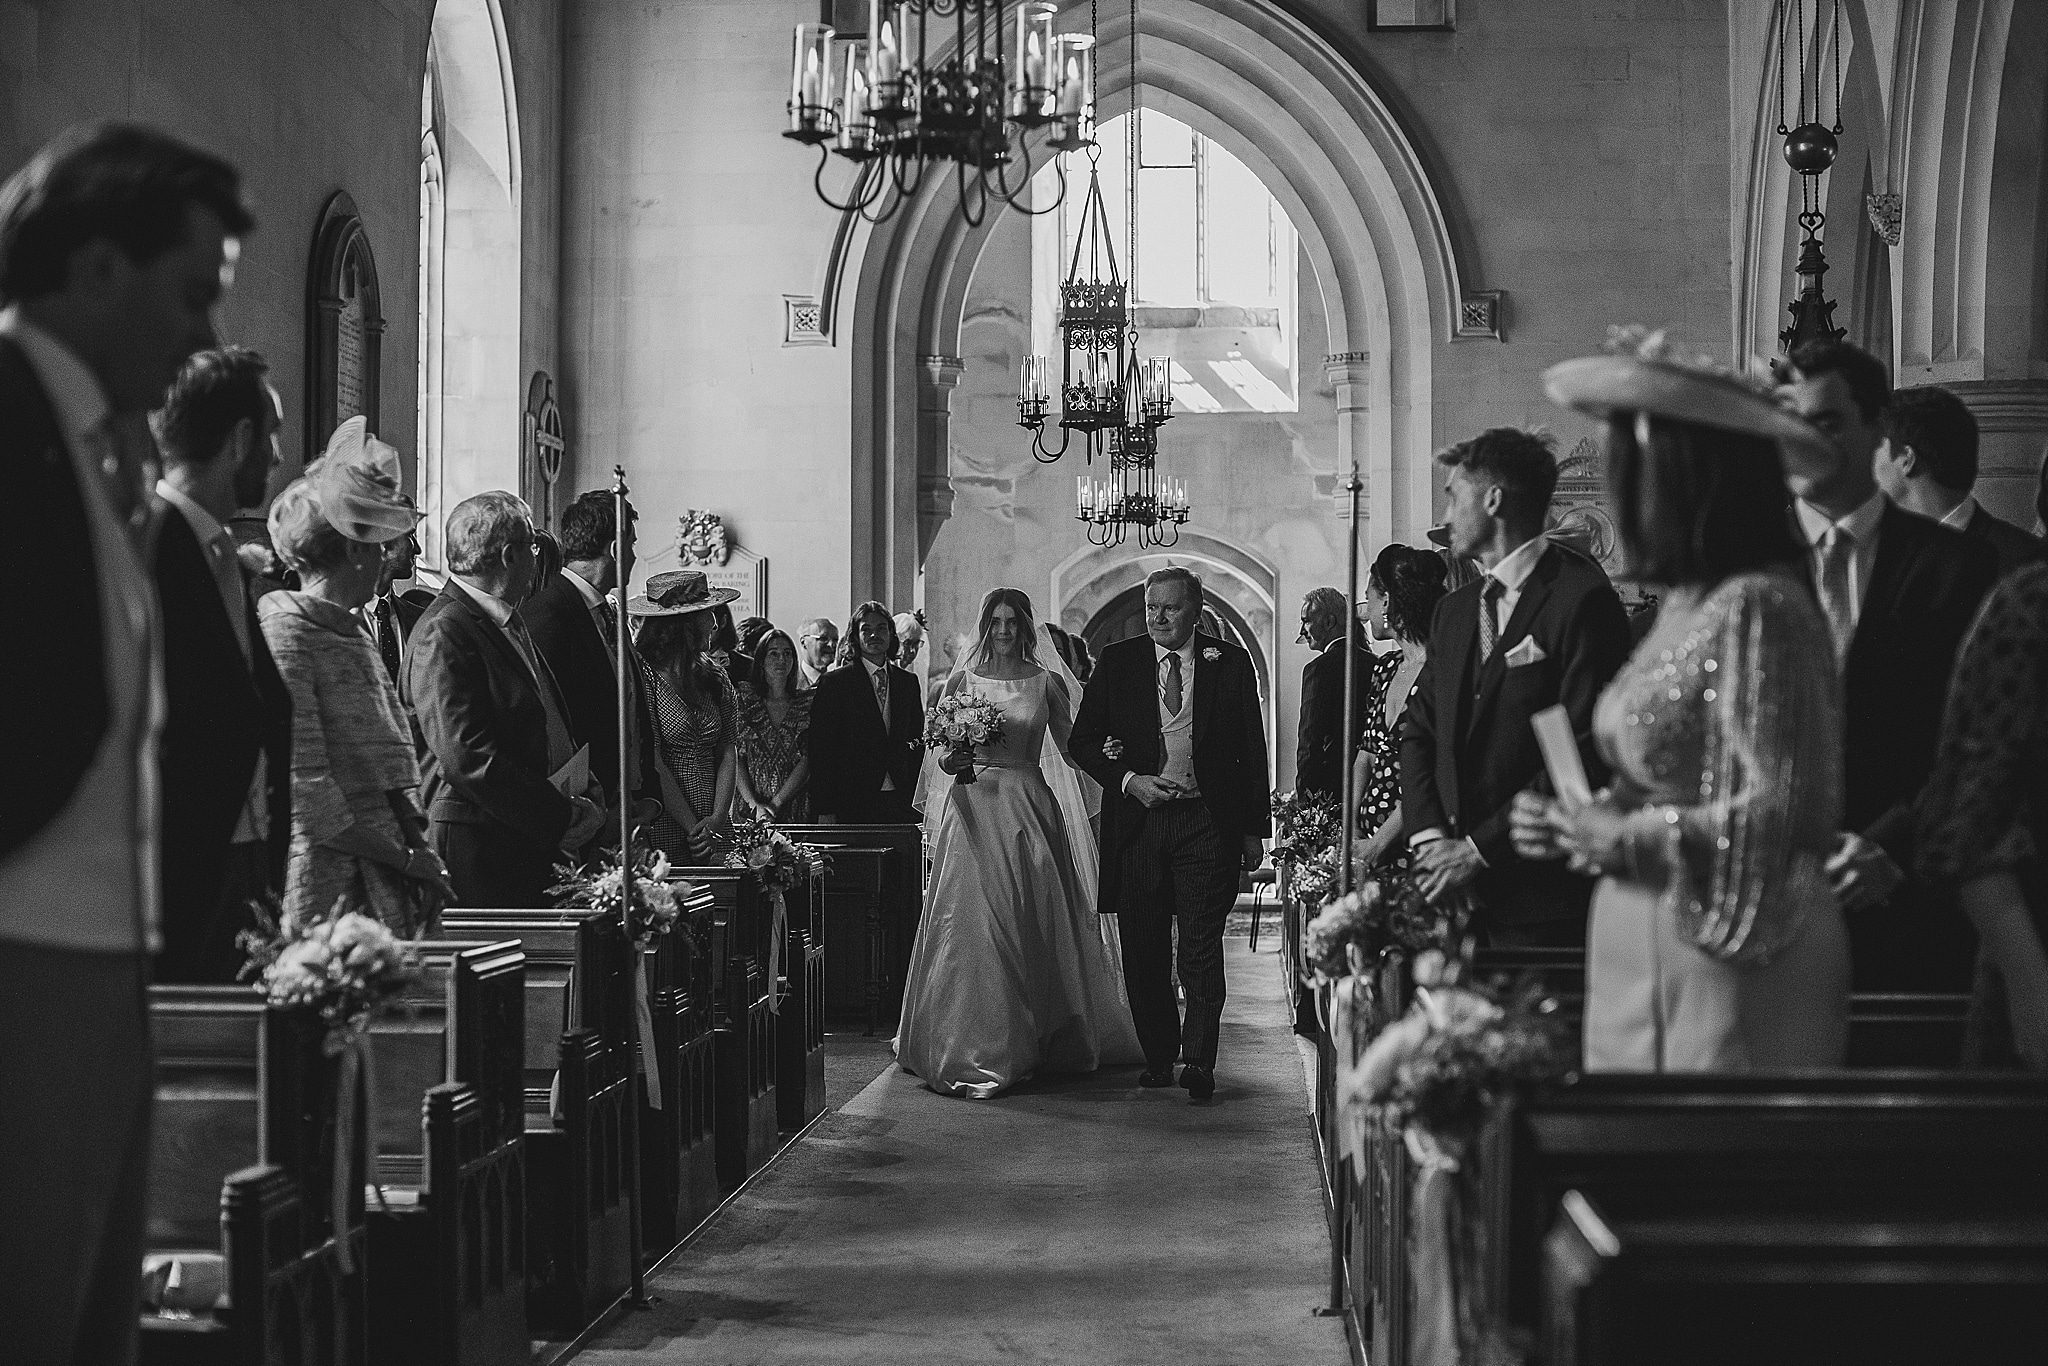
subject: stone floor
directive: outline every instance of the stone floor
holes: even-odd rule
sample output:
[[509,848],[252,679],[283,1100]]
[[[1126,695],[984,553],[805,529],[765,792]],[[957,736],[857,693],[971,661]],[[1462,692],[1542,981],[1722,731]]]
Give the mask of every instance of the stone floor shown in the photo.
[[[1269,937],[1254,957],[1242,938],[1229,941],[1231,1000],[1223,1026],[1217,1097],[1197,1106],[1180,1091],[1139,1091],[1132,1068],[1030,1084],[992,1103],[937,1097],[891,1065],[882,1042],[842,1036],[832,1043],[832,1112],[651,1281],[654,1307],[616,1321],[576,1358],[593,1366],[659,1362],[748,1366],[790,1363],[1103,1363],[1107,1366],[1248,1366],[1252,1363],[1336,1364],[1348,1360],[1339,1322],[1310,1315],[1322,1296],[1325,1246],[1301,1073]],[[845,1088],[864,1074],[873,1079],[850,1099]]]

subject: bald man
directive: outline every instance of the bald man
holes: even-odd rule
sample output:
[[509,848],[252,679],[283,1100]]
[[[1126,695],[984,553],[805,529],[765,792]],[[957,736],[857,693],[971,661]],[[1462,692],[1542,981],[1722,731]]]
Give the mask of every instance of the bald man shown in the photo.
[[838,628],[831,620],[820,617],[807,620],[801,627],[798,642],[799,687],[806,690],[815,689],[820,678],[831,666],[838,644]]
[[914,674],[918,672],[916,661],[920,655],[925,641],[925,628],[915,614],[906,612],[894,615],[893,621],[899,640],[899,652],[895,663],[900,667]]

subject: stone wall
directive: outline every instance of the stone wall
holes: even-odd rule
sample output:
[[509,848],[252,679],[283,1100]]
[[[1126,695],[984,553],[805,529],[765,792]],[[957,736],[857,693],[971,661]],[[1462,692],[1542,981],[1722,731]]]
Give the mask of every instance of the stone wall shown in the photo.
[[[432,0],[266,0],[263,4],[229,5],[213,0],[0,0],[0,174],[10,173],[47,138],[72,123],[103,119],[146,121],[212,150],[240,166],[259,220],[219,319],[223,338],[257,347],[269,358],[287,410],[282,443],[289,477],[301,459],[308,265],[320,210],[336,189],[347,189],[363,217],[377,266],[384,320],[380,381],[382,434],[412,460],[416,419],[420,95]],[[504,9],[523,139],[525,246],[522,273],[524,367],[555,363],[559,181],[560,0],[523,0]],[[517,437],[517,414],[504,424],[508,440]]]

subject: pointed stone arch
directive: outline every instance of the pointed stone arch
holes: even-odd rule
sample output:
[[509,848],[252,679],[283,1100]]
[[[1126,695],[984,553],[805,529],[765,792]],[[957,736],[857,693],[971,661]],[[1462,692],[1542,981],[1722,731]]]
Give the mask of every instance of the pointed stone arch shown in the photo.
[[[1431,513],[1433,347],[1456,336],[1459,305],[1466,287],[1446,206],[1408,135],[1362,73],[1307,24],[1258,0],[1149,0],[1138,16],[1142,99],[1222,144],[1262,178],[1292,218],[1320,285],[1329,324],[1326,352],[1350,398],[1340,405],[1336,466],[1347,468],[1355,450],[1367,481],[1367,534],[1374,543],[1421,536]],[[960,218],[952,176],[931,176],[919,197],[882,226],[842,235],[828,284],[837,284],[838,262],[849,262],[848,300],[827,300],[853,341],[852,528],[854,595],[909,602],[930,534],[920,526],[950,508],[946,441],[967,286],[993,223],[973,229]],[[1104,120],[1131,107],[1128,19],[1118,15],[1103,25],[1100,106]]]

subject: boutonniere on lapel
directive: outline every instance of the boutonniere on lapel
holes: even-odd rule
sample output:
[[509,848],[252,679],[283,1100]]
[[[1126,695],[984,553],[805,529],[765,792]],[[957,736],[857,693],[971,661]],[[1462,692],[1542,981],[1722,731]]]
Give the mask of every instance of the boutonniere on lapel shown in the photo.
[[1222,654],[1220,649],[1216,647],[1208,647],[1203,649],[1201,657],[1206,661],[1213,662],[1221,658]]
[[1548,658],[1547,654],[1533,638],[1525,637],[1506,653],[1505,660],[1507,667],[1514,668],[1538,663]]

